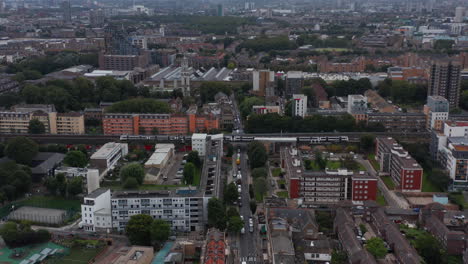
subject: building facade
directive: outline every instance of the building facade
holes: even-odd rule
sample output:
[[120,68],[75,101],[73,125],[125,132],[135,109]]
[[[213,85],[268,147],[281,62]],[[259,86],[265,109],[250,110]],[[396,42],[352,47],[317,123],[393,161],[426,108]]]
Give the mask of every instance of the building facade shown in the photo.
[[120,135],[124,134],[135,135],[156,134],[173,135],[181,135],[197,132],[207,132],[214,129],[220,129],[219,120],[217,117],[210,115],[202,115],[190,114],[186,115],[180,114],[139,114],[117,113],[110,113],[103,116],[103,126],[104,134],[111,135]]
[[439,96],[428,96],[427,103],[424,107],[424,113],[426,114],[427,118],[426,128],[429,130],[442,130],[443,128],[444,121],[448,119],[449,115],[449,104],[448,100],[443,97]]
[[460,94],[461,80],[461,66],[456,64],[448,63],[435,63],[431,66],[430,81],[429,86],[428,95],[437,95],[446,98],[449,102],[451,108],[455,108],[458,107]]
[[421,191],[423,176],[423,169],[408,153],[403,147],[392,138],[379,137],[376,141],[376,159],[380,165],[380,170],[382,173],[389,174],[397,186],[397,188],[403,191]]
[[260,70],[256,71],[253,71],[252,74],[253,88],[253,92],[259,96],[264,96],[266,95],[266,91],[269,86],[271,86],[274,81],[274,72],[269,70]]
[[90,164],[94,167],[100,168],[100,171],[104,170],[108,168],[111,168],[116,165],[119,160],[124,157],[128,154],[128,144],[124,143],[108,142],[92,155],[90,159]]
[[285,91],[285,95],[287,98],[291,98],[293,94],[299,94],[303,91],[302,90],[304,83],[304,81],[303,72],[299,71],[290,71],[286,73],[286,78],[285,87],[286,87]]
[[292,110],[293,116],[299,116],[303,118],[307,115],[307,96],[306,96],[302,94],[293,94],[293,112]]

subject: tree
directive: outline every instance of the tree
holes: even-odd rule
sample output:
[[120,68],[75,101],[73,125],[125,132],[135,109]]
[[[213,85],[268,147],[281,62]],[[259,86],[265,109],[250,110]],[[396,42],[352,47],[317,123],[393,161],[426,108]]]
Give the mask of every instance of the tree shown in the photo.
[[10,183],[16,188],[15,192],[21,193],[21,194],[26,192],[29,191],[32,182],[31,177],[32,176],[23,170],[16,170],[12,175],[10,181]]
[[252,107],[256,105],[264,105],[265,103],[264,99],[263,99],[259,97],[247,97],[240,103],[239,108],[240,112],[243,118],[246,118],[252,111]]
[[208,225],[212,227],[215,227],[223,231],[226,227],[225,209],[223,204],[219,199],[215,198],[211,198],[208,202]]
[[202,163],[200,158],[199,155],[198,151],[192,151],[188,153],[187,159],[187,163],[191,163],[197,167],[197,168],[201,168]]
[[360,142],[360,148],[365,151],[368,152],[372,150],[374,148],[375,144],[375,136],[371,134],[367,134],[362,136],[361,135]]
[[139,185],[136,179],[129,177],[131,178],[127,178],[123,184],[123,188],[128,189],[137,189]]
[[132,245],[148,246],[151,245],[151,234],[153,219],[150,215],[142,214],[137,214],[139,215],[134,215],[130,217],[130,219],[127,224],[126,229],[126,233]]
[[255,212],[256,214],[257,204],[255,200],[251,200],[249,203],[249,204],[252,214],[255,214]]
[[171,113],[171,108],[167,103],[158,101],[156,99],[148,98],[136,98],[134,99],[130,99],[118,102],[107,108],[106,107],[106,112],[113,113]]
[[143,182],[145,175],[143,167],[138,163],[133,162],[135,163],[126,164],[120,171],[120,177],[122,182],[124,182],[129,178],[135,178],[137,182],[141,185]]
[[234,148],[232,144],[228,144],[227,146],[227,150],[226,157],[232,157],[234,153]]
[[45,132],[45,127],[43,123],[37,119],[36,118],[32,118],[34,119],[30,120],[28,128],[28,132],[31,134],[44,134]]
[[348,263],[347,260],[348,260],[346,252],[342,251],[333,250],[331,259],[331,263],[334,264],[344,264]]
[[183,172],[183,179],[185,184],[187,184],[192,185],[194,182],[194,180],[196,172],[196,168],[194,164],[190,162],[189,162],[185,164]]
[[4,156],[5,146],[5,144],[1,143],[0,144],[0,158]]
[[229,232],[237,233],[241,231],[241,230],[244,226],[244,222],[240,217],[239,215],[235,216],[231,216],[228,220],[227,228]]
[[320,170],[324,170],[326,168],[327,164],[327,162],[328,162],[326,158],[323,158],[322,154],[321,153],[317,151],[316,153],[315,151],[315,162],[317,166],[318,166]]
[[67,193],[72,196],[75,196],[82,193],[83,189],[83,178],[81,177],[75,177],[68,181],[67,186]]
[[253,179],[261,177],[266,178],[268,174],[267,169],[264,167],[259,167],[261,168],[256,168],[252,170],[251,174]]
[[262,167],[264,166],[268,158],[265,146],[261,143],[257,141],[252,141],[254,142],[249,143],[248,150],[248,155],[250,163],[251,168],[253,169],[257,168]]
[[158,219],[157,219],[152,222],[151,227],[151,237],[152,241],[160,245],[168,239],[170,234],[170,224],[166,221]]
[[238,200],[239,195],[237,187],[235,183],[234,182],[230,182],[232,183],[228,184],[226,190],[224,194],[224,200],[226,204],[232,204]]
[[88,160],[86,154],[85,155],[82,151],[74,150],[73,151],[69,151],[65,156],[63,162],[67,165],[73,167],[78,167],[83,168],[88,164]]
[[267,191],[267,183],[265,178],[261,177],[257,178],[255,178],[253,182],[253,186],[255,193],[256,198],[258,196],[262,200]]
[[387,250],[382,239],[378,237],[373,237],[367,241],[366,248],[375,258],[380,259],[384,258],[386,256],[387,252]]
[[6,146],[5,151],[6,156],[18,163],[27,165],[31,164],[33,157],[37,154],[38,150],[38,146],[35,142],[28,138],[24,137],[17,137],[8,141]]

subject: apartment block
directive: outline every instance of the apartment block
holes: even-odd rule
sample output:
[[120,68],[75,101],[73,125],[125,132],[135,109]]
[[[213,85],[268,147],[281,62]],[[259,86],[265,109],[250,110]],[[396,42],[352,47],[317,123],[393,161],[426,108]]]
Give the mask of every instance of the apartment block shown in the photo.
[[433,131],[431,141],[430,152],[433,159],[438,161],[445,169],[453,181],[453,186],[457,188],[468,188],[468,182],[468,122],[456,121],[446,121],[444,124],[444,128],[442,132],[437,131]]
[[198,231],[203,230],[207,213],[205,210],[209,198],[184,195],[184,192],[154,191],[146,192],[128,191],[126,192],[114,192],[111,199],[112,223],[112,227],[119,231],[124,230],[131,216],[139,214],[146,214],[151,216],[155,219],[160,219],[170,222],[172,230],[181,231]]
[[428,96],[427,103],[424,107],[424,112],[427,118],[426,128],[429,130],[442,130],[443,128],[444,121],[448,119],[449,115],[449,104],[448,100],[443,97],[439,96]]
[[376,141],[376,158],[380,165],[380,169],[382,173],[389,174],[400,190],[404,191],[421,191],[423,175],[423,169],[409,154],[404,148],[391,137],[385,138],[380,136]]
[[429,86],[428,95],[436,95],[441,96],[445,98],[449,101],[450,107],[454,108],[458,107],[459,99],[460,95],[461,79],[461,75],[460,73],[462,69],[460,65],[453,64],[450,62],[440,62],[434,63],[431,67],[430,82]]
[[426,132],[426,115],[423,113],[408,113],[397,112],[393,113],[367,113],[367,124],[382,124],[386,132]]
[[269,70],[259,70],[257,71],[253,71],[252,74],[253,88],[253,92],[259,96],[265,96],[266,94],[267,88],[273,85],[274,79],[274,72]]
[[207,135],[208,134],[193,134],[192,137],[192,150],[197,151],[200,156],[205,156],[206,151]]
[[273,106],[259,105],[256,105],[252,106],[252,112],[259,115],[267,114],[272,113],[276,113],[281,114],[281,107],[279,106]]
[[314,204],[326,204],[330,203],[335,204],[347,200],[358,201],[375,200],[377,195],[377,178],[373,177],[365,172],[355,172],[345,169],[338,169],[336,170],[326,169],[322,171],[306,171],[302,164],[298,150],[294,148],[284,147],[281,150],[281,165],[285,172],[285,176],[287,180],[290,198],[302,198],[305,203]]
[[303,72],[299,71],[288,71],[286,75],[286,80],[285,87],[286,85],[285,95],[287,98],[291,98],[293,94],[299,94],[301,93],[303,88],[304,82]]
[[105,54],[101,52],[99,55],[99,68],[103,70],[129,71],[133,71],[137,67],[144,68],[148,66],[150,62],[149,52],[143,52],[139,55],[125,55]]
[[36,119],[43,123],[45,129],[45,133],[54,134],[85,134],[84,118],[83,114],[74,112],[68,113],[56,113],[54,105],[18,105],[13,107],[11,111],[6,111],[0,112],[0,133],[28,133],[29,123],[31,120]]
[[348,97],[347,112],[352,115],[356,120],[357,121],[364,121],[368,118],[367,117],[366,113],[368,108],[367,103],[368,105],[366,96],[360,95],[348,95]]
[[81,206],[81,211],[82,219],[81,223],[85,231],[89,231],[96,232],[94,231],[104,230],[112,228],[111,209],[111,202],[110,204],[111,194],[110,189],[105,189],[101,188],[96,190],[84,197],[83,203]]
[[176,135],[198,132],[207,132],[213,129],[219,129],[219,120],[217,117],[210,115],[202,115],[190,114],[186,115],[180,114],[140,114],[113,113],[103,115],[103,126],[104,134],[115,135],[120,135],[124,134],[135,135],[153,134]]
[[293,94],[293,112],[292,110],[293,116],[299,116],[303,118],[306,116],[307,112],[307,96],[306,96],[302,94]]

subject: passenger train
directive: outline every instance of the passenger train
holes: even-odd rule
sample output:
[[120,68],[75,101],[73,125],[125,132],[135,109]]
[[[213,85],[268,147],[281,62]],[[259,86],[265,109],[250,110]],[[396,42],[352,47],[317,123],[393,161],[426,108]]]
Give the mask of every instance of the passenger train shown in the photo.
[[[120,135],[120,141],[181,141],[179,142],[191,141],[191,136],[185,135],[173,136],[175,135]],[[348,136],[322,136],[306,137],[302,136],[298,137],[289,137],[285,136],[284,138],[295,139],[299,143],[326,143],[328,142],[333,143],[348,142],[350,141]],[[255,140],[261,137],[249,136],[235,136],[232,135],[228,136],[223,136],[224,141],[231,142],[250,142]],[[272,141],[278,137],[272,137]],[[263,136],[260,138],[265,139]]]

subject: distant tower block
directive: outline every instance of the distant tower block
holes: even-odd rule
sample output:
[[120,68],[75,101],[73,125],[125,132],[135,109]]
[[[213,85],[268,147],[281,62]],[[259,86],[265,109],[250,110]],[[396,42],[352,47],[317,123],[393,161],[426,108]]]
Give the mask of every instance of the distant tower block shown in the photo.
[[190,70],[188,64],[188,60],[186,56],[184,56],[181,66],[182,67],[181,72],[181,81],[182,91],[184,96],[190,96],[190,74],[191,76]]

